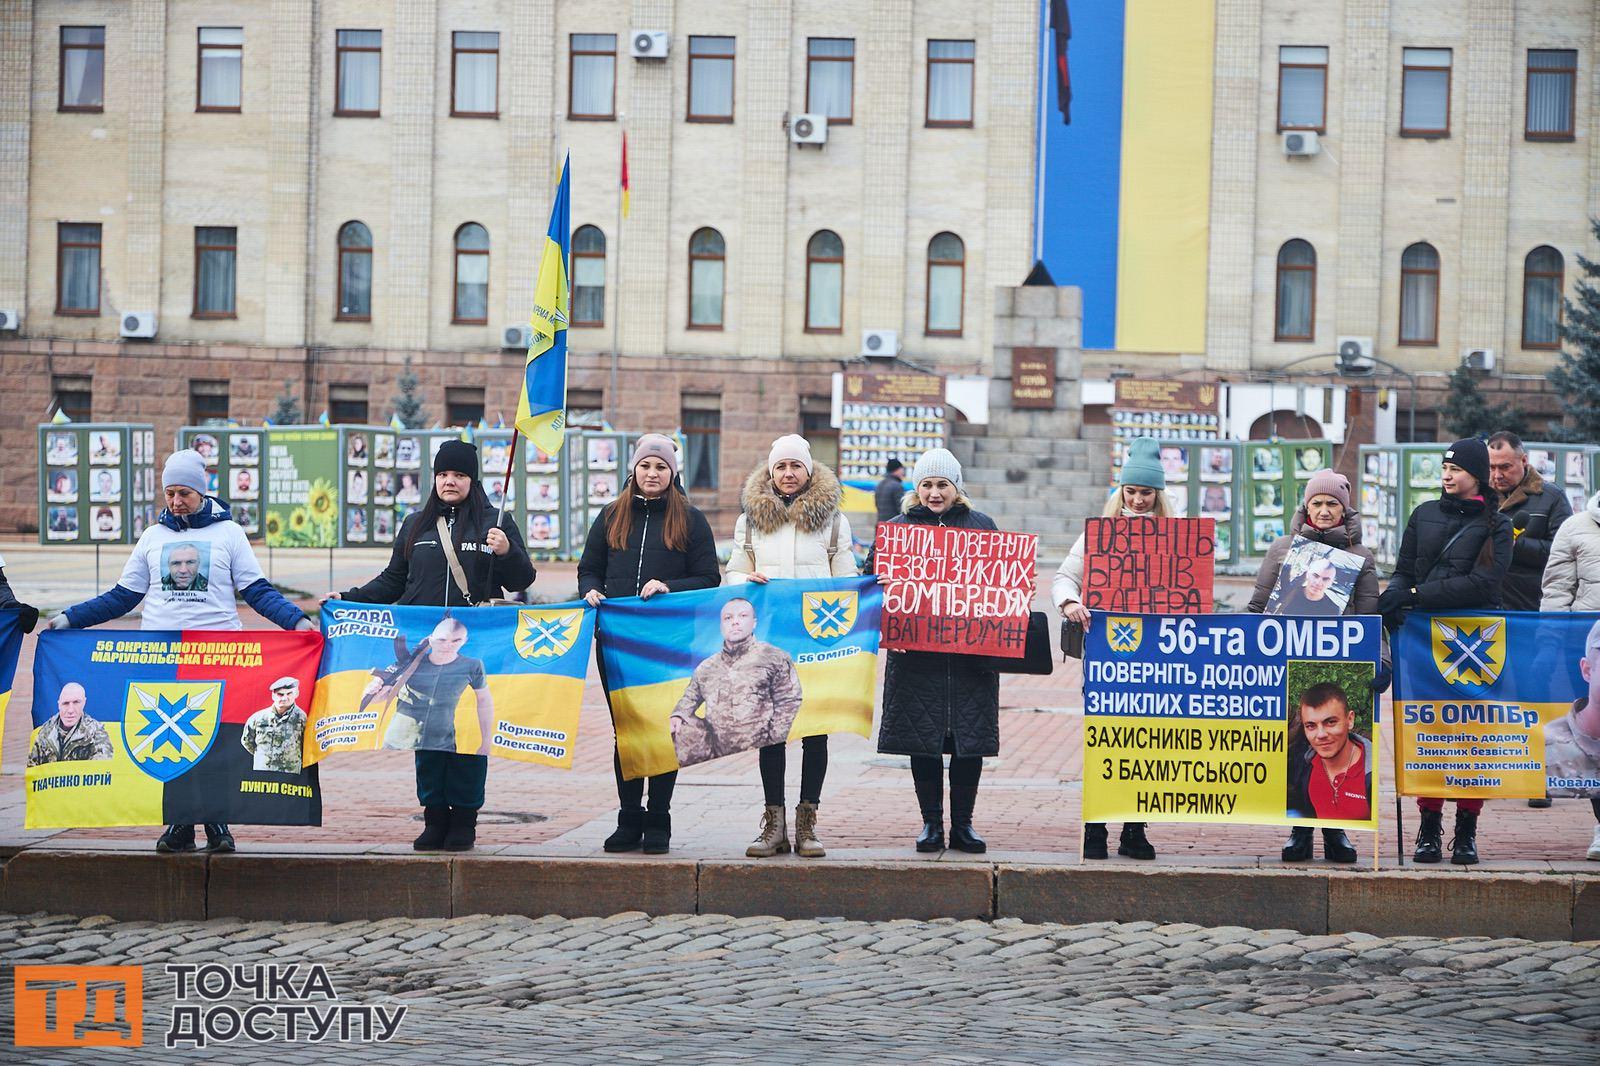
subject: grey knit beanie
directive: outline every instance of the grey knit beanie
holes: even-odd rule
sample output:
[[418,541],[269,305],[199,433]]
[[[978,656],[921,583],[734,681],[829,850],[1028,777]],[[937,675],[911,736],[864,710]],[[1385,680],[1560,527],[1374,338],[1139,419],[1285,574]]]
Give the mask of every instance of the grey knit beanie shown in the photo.
[[913,470],[912,483],[917,486],[925,479],[931,477],[941,477],[949,481],[960,491],[964,491],[961,464],[949,450],[942,448],[935,448],[923,453],[917,460]]
[[198,452],[192,449],[175,451],[168,459],[162,472],[162,488],[184,486],[203,496],[208,492],[209,480],[204,460]]

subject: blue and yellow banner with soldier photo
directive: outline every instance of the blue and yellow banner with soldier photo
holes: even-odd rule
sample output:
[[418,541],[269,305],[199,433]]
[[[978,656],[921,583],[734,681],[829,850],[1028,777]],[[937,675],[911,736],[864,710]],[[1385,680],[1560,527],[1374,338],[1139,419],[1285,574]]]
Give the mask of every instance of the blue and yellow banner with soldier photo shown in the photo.
[[492,755],[565,768],[571,768],[594,626],[594,610],[581,602],[548,605],[458,608],[330,603],[323,606],[321,621],[327,644],[306,733],[306,761],[314,763],[334,752],[384,749],[433,750]]
[[881,588],[872,577],[773,581],[637,598],[607,599],[599,609],[599,651],[602,677],[607,685],[623,776],[628,779],[659,774],[730,754],[806,736],[845,732],[870,735],[882,604]]
[[1379,727],[1378,700],[1372,690],[1381,651],[1381,621],[1364,615],[1327,618],[1258,615],[1120,615],[1094,611],[1086,636],[1084,663],[1085,733],[1083,816],[1086,821],[1148,821],[1310,825],[1375,831],[1377,824]]
[[319,634],[302,632],[61,630],[41,632],[35,652],[32,728],[25,766],[27,828],[206,823],[321,825],[321,800],[316,768],[301,759],[306,706],[314,686],[323,641]]
[[1512,612],[1410,613],[1394,645],[1398,788],[1401,794],[1451,798],[1527,798],[1600,795],[1600,613],[1542,614]]

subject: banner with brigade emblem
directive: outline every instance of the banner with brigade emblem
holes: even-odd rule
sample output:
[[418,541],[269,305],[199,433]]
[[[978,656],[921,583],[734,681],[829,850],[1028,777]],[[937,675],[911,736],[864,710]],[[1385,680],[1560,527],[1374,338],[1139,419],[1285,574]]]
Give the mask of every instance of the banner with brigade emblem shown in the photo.
[[315,762],[334,752],[384,749],[448,751],[499,756],[570,769],[593,636],[594,610],[581,602],[538,607],[490,606],[457,609],[423,606],[366,605],[332,600],[322,608],[322,624],[328,643],[309,716],[305,760]]
[[599,607],[599,651],[625,779],[655,775],[730,754],[806,736],[843,732],[870,735],[883,593],[872,577],[773,581],[657,595],[646,600],[635,597],[606,599]]
[[1404,795],[1455,798],[1528,798],[1600,795],[1600,613],[1489,613],[1467,616],[1411,612],[1394,642],[1397,788]]
[[301,632],[108,631],[52,630],[40,634],[34,661],[33,725],[26,763],[26,824],[28,828],[206,823],[321,825],[321,801],[316,769],[301,762],[305,706],[314,685],[323,642],[320,634]]
[[1107,644],[1110,651],[1119,654],[1132,654],[1138,651],[1142,643],[1143,619],[1137,616],[1110,616],[1107,620]]

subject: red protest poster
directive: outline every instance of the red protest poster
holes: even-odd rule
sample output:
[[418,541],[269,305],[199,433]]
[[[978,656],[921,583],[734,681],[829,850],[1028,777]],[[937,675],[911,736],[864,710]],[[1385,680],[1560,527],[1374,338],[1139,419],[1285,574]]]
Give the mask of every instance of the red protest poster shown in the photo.
[[1168,518],[1138,516],[1089,519],[1086,523],[1081,603],[1088,609],[1130,613],[1180,614],[1211,613],[1213,604],[1215,520],[1211,518]]
[[937,651],[1021,658],[1025,652],[1027,631],[1035,585],[1037,538],[1034,534],[885,522],[877,527],[874,571],[883,577],[882,647],[891,649]]

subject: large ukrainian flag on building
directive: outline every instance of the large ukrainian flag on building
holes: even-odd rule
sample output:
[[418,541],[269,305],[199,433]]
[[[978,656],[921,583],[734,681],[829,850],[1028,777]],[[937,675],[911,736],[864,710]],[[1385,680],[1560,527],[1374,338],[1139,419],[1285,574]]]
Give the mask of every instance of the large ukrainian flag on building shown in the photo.
[[564,164],[553,206],[536,284],[534,304],[530,322],[532,334],[523,382],[519,394],[515,427],[537,447],[548,455],[556,455],[564,442],[568,351],[567,333],[570,299],[568,268],[570,253],[570,158]]

